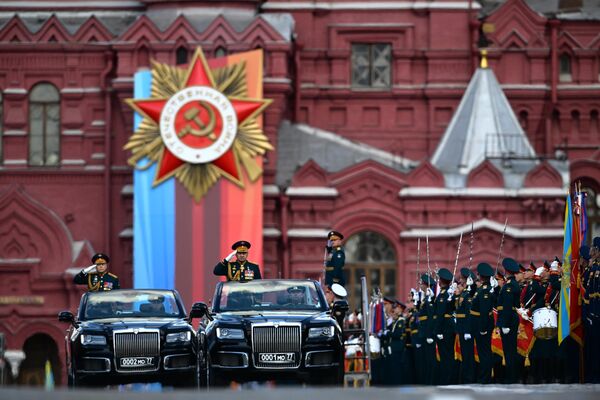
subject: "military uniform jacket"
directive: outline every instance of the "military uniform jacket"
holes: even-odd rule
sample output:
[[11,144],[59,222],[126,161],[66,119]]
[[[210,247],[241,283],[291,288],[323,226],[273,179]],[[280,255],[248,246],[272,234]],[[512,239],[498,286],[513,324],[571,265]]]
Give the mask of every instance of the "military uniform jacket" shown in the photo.
[[332,285],[333,283],[337,283],[345,287],[345,281],[343,271],[343,267],[345,263],[345,254],[343,249],[344,248],[340,246],[335,248],[327,247],[327,258],[325,268],[326,272],[325,277],[327,285]]
[[261,273],[258,265],[247,261],[240,263],[239,261],[229,262],[223,260],[214,267],[214,274],[220,276],[226,276],[228,281],[239,281],[243,282],[255,279],[261,279]]
[[473,333],[472,331],[470,313],[471,308],[473,299],[472,295],[475,291],[474,290],[470,291],[466,289],[464,289],[459,296],[456,297],[455,305],[456,313],[456,333],[461,334],[469,333],[469,334]]
[[434,335],[442,334],[447,335],[453,334],[455,331],[455,323],[453,318],[453,314],[455,309],[455,297],[448,294],[447,288],[443,288],[437,296],[434,305],[433,328],[432,330]]
[[421,339],[421,343],[425,343],[424,339],[433,338],[433,325],[434,307],[435,297],[428,301],[426,297],[421,301],[417,315],[418,322],[419,326],[418,331],[418,337]]
[[407,335],[406,334],[406,321],[404,317],[400,317],[392,323],[390,331],[391,346],[392,354],[399,353],[403,351],[405,347]]
[[561,287],[560,275],[556,274],[551,274],[549,280],[545,298],[545,302],[546,306],[550,307],[556,311],[558,311],[558,307],[560,299],[559,299]]
[[108,291],[116,289],[120,289],[119,280],[117,276],[109,272],[105,272],[101,274],[95,272],[86,274],[82,271],[74,277],[74,283],[79,284],[87,284],[88,288],[88,291]]
[[510,276],[507,281],[500,290],[497,303],[498,318],[497,319],[497,326],[501,328],[505,327],[512,328],[518,327],[519,321],[518,315],[516,310],[520,307],[520,291],[519,286],[514,276]]
[[490,285],[487,283],[478,288],[472,300],[472,304],[470,312],[472,329],[476,332],[484,332],[491,333],[494,327],[494,321],[492,309],[495,301],[495,294],[490,291]]
[[[544,307],[544,298],[546,291],[546,285],[540,281],[534,278],[530,286],[531,287],[530,294],[533,299],[527,307],[532,310],[532,312],[540,308]],[[530,298],[528,296],[527,300],[528,302]]]

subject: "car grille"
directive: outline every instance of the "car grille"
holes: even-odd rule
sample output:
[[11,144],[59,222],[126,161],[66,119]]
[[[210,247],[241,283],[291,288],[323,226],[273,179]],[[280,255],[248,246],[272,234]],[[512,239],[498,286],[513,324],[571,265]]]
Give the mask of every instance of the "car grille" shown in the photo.
[[[252,345],[254,356],[254,364],[256,368],[268,368],[272,369],[291,368],[298,368],[301,361],[301,329],[300,324],[270,324],[256,324],[252,326]],[[281,362],[277,363],[261,362],[259,353],[274,353],[278,354],[287,353],[294,353],[294,362]]]
[[[160,338],[158,330],[143,330],[130,330],[119,332],[117,330],[114,334],[114,343],[115,365],[117,371],[122,372],[137,372],[154,371],[158,369],[160,357]],[[153,357],[153,362],[147,365],[132,367],[125,367],[121,366],[121,358]]]

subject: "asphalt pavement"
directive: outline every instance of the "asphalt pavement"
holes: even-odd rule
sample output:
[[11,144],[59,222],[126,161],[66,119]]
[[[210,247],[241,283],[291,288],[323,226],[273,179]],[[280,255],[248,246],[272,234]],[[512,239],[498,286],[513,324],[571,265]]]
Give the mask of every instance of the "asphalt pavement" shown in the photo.
[[596,400],[600,398],[600,385],[483,385],[427,387],[353,388],[281,387],[243,386],[232,389],[210,390],[188,390],[158,389],[150,387],[121,387],[106,389],[82,389],[70,390],[61,388],[50,391],[36,388],[16,387],[8,387],[0,388],[0,400],[106,400],[109,395],[111,400],[131,399],[136,400],[155,400],[162,399],[201,400],[206,399],[239,400],[363,400],[419,399],[432,400],[489,400],[493,399],[512,400],[523,400],[523,398],[539,400]]

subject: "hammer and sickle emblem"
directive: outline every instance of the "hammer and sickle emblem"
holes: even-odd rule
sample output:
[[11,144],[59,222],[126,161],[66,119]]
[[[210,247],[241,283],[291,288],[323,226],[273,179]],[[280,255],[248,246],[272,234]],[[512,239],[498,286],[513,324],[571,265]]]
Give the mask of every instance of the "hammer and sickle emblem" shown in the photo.
[[[206,102],[202,101],[198,102],[199,106],[207,112],[209,117],[209,121],[207,125],[198,117],[202,109],[196,108],[191,108],[183,114],[186,121],[189,121],[183,129],[178,133],[178,137],[182,137],[189,133],[195,136],[202,137],[206,136],[213,141],[216,140],[216,136],[214,132],[214,128],[216,123],[215,113],[213,109],[206,104]],[[195,124],[197,128],[192,127]]]

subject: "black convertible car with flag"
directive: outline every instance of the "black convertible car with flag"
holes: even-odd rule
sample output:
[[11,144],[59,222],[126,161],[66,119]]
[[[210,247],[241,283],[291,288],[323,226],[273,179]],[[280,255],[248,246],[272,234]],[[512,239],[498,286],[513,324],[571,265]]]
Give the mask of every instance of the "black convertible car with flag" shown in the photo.
[[195,386],[197,381],[197,347],[196,332],[190,324],[178,292],[171,290],[136,290],[132,289],[103,292],[88,292],[82,296],[77,316],[66,310],[59,314],[59,321],[71,324],[65,337],[66,349],[66,361],[69,386],[97,386],[135,382],[159,382],[169,386]]
[[207,317],[207,325],[202,325],[198,333],[199,351],[199,380],[210,385],[225,385],[232,381],[240,382],[251,381],[292,380],[314,384],[339,385],[343,383],[344,369],[344,354],[341,328],[331,314],[339,309],[347,309],[347,302],[338,302],[330,309],[319,283],[309,280],[255,280],[246,282],[221,282],[217,286],[210,311],[205,303],[193,304],[191,317]]

